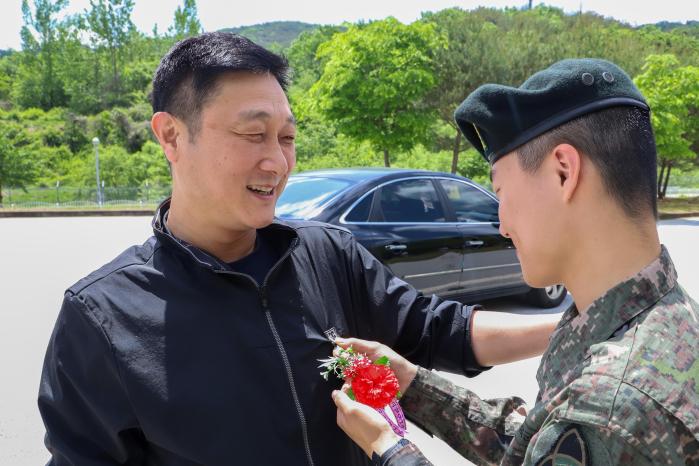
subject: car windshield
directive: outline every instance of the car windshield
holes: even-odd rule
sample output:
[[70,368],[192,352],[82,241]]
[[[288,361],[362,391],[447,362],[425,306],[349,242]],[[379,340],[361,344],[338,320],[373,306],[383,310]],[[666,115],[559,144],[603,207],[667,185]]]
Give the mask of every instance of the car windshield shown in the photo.
[[293,178],[292,176],[277,203],[275,213],[277,217],[284,218],[309,219],[316,214],[318,209],[322,204],[347,187],[351,185],[350,181],[316,177],[303,177]]

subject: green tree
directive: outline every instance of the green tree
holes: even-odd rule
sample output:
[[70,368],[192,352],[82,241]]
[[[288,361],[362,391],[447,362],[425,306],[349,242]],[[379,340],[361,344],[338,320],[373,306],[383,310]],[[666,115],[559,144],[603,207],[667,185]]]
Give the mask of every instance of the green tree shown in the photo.
[[[434,60],[437,80],[437,84],[431,92],[427,94],[425,100],[426,104],[434,108],[441,121],[450,127],[452,132],[452,155],[451,172],[456,174],[459,164],[459,155],[463,150],[461,143],[463,138],[453,118],[454,111],[462,100],[478,86],[486,82],[501,82],[504,76],[503,63],[503,55],[508,52],[502,45],[502,30],[492,22],[484,20],[480,15],[453,7],[436,13],[424,14],[422,20],[434,24],[441,33],[447,37],[448,47],[437,49]],[[434,137],[438,142],[442,138]],[[498,61],[492,58],[499,57]]]
[[26,190],[26,186],[34,181],[34,170],[29,160],[25,157],[23,153],[14,146],[4,132],[0,132],[0,208],[3,202],[2,190],[3,186],[16,187]]
[[437,34],[433,25],[417,22],[405,26],[392,17],[364,25],[353,25],[345,32],[333,35],[331,40],[319,46],[318,56],[321,60],[327,59],[321,77],[311,89],[311,95],[316,101],[319,111],[329,119],[335,121],[340,131],[355,139],[370,141],[375,148],[383,152],[385,166],[390,166],[390,152],[396,150],[408,150],[416,144],[426,139],[434,119],[433,111],[421,104],[423,97],[436,84],[433,69],[433,51],[443,46],[445,40]]
[[93,44],[97,49],[106,51],[111,69],[111,76],[106,90],[110,96],[110,104],[116,104],[122,103],[122,76],[124,61],[124,57],[127,53],[127,47],[131,39],[136,33],[135,26],[131,18],[134,5],[134,0],[90,0],[91,7],[85,16],[89,30],[92,34]]
[[188,37],[195,36],[202,32],[202,27],[198,17],[196,0],[184,0],[184,4],[182,6],[178,6],[174,14],[174,22],[170,31],[173,36],[178,40]]
[[652,110],[651,115],[660,166],[658,181],[658,196],[661,200],[665,196],[672,167],[688,163],[697,156],[690,148],[692,141],[687,137],[691,133],[696,133],[698,119],[689,117],[691,113],[696,113],[699,106],[699,66],[681,66],[675,55],[648,55],[642,73],[635,78],[635,82],[646,98]]
[[21,6],[22,10],[23,24],[20,34],[22,39],[23,59],[19,70],[16,84],[17,88],[16,94],[20,104],[26,107],[38,107],[46,109],[65,104],[66,99],[63,83],[59,71],[59,56],[61,52],[62,23],[57,16],[68,5],[68,0],[33,0],[33,10],[27,0],[23,0]]

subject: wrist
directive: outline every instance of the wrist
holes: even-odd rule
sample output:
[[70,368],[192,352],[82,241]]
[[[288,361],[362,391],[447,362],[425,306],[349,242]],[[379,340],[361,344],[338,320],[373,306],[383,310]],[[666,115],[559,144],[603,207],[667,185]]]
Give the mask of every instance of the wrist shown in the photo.
[[418,370],[418,366],[414,364],[410,363],[410,364],[406,373],[407,376],[405,386],[403,391],[407,390],[407,388],[411,385],[415,378],[417,374]]
[[369,445],[369,451],[366,452],[370,459],[375,452],[379,456],[383,455],[387,451],[392,447],[402,438],[395,434],[392,430],[388,430],[383,432],[378,438]]

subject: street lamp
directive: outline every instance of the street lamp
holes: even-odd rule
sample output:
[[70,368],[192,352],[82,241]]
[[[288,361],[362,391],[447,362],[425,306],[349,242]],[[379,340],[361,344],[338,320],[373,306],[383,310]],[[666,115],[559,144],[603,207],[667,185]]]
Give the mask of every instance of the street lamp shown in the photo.
[[102,195],[100,181],[99,157],[99,152],[98,147],[100,142],[97,136],[92,139],[92,143],[95,149],[95,157],[96,175],[97,197],[98,204],[101,208],[102,204]]

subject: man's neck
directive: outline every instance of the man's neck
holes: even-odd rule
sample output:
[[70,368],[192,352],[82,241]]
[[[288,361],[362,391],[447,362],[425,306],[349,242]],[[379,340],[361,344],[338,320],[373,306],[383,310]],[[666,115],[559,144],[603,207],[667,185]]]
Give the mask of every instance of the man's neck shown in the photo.
[[233,231],[205,221],[183,203],[177,202],[174,197],[167,215],[167,228],[174,236],[212,255],[225,262],[231,263],[248,255],[254,250],[257,232],[254,228],[240,231]]
[[573,296],[579,312],[585,312],[593,302],[615,286],[638,273],[656,259],[660,253],[660,245],[655,224],[652,222],[641,225],[631,222],[622,223],[617,219],[604,228],[599,223],[589,226],[590,230],[577,235],[578,241],[573,242],[571,260],[567,262],[564,283]]

